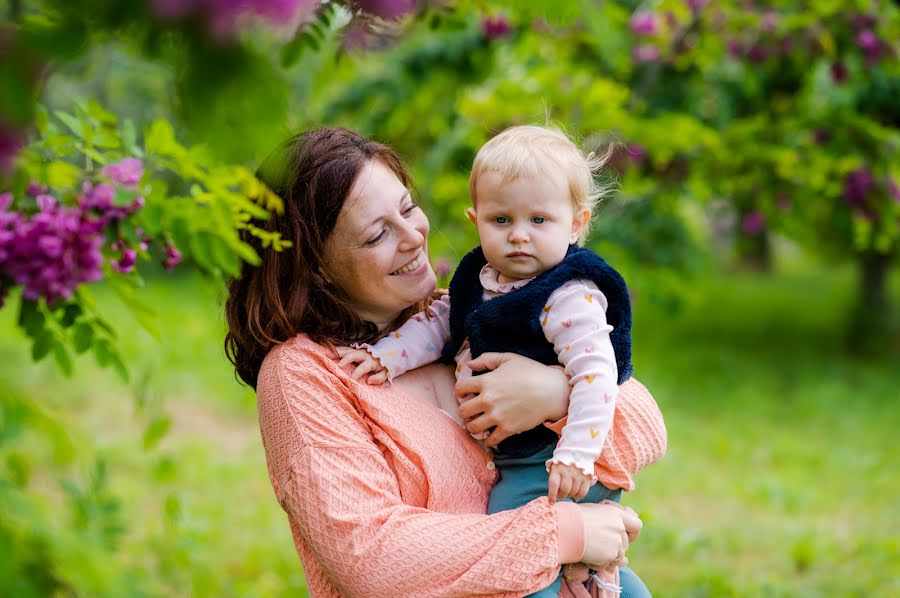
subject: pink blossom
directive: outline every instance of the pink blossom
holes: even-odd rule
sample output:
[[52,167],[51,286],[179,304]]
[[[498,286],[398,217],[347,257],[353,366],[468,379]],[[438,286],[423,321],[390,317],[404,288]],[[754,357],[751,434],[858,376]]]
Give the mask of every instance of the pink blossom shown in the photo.
[[509,36],[512,32],[512,28],[506,18],[502,14],[497,16],[484,18],[481,23],[482,33],[485,39],[491,40],[498,39]]
[[166,255],[165,267],[168,271],[172,271],[178,264],[180,264],[183,258],[181,252],[173,245],[166,245],[164,250]]
[[639,63],[653,62],[659,59],[660,55],[660,51],[657,47],[650,45],[641,45],[634,48],[632,55],[634,60]]
[[659,19],[657,15],[649,11],[636,11],[631,17],[629,23],[630,28],[633,33],[639,36],[646,37],[652,36],[656,34],[659,28]]
[[140,159],[129,157],[118,162],[108,165],[102,169],[101,174],[124,188],[132,190],[136,189],[143,175],[143,165]]
[[744,216],[742,222],[742,228],[744,233],[751,236],[759,234],[765,226],[766,220],[764,214],[757,210],[753,210]]

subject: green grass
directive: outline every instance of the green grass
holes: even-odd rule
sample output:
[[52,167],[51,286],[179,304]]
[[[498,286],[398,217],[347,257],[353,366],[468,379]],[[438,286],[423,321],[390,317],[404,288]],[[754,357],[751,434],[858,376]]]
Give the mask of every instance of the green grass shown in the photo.
[[[677,315],[639,301],[634,314],[637,375],[656,395],[668,423],[670,449],[665,459],[639,475],[637,491],[623,499],[644,517],[645,531],[629,553],[632,565],[658,596],[863,596],[900,594],[896,498],[900,489],[895,467],[900,456],[894,436],[900,425],[900,351],[887,347],[880,357],[863,359],[843,351],[843,317],[851,298],[850,276],[799,270],[772,278],[738,275],[707,277]],[[136,327],[112,297],[99,297],[120,332],[133,380],[127,385],[86,358],[77,359],[75,378],[63,379],[51,363],[32,364],[10,307],[0,311],[0,376],[6,389],[45,407],[64,424],[69,440],[56,449],[27,433],[14,448],[31,459],[30,495],[50,505],[62,505],[57,477],[84,478],[89,462],[99,453],[109,462],[111,491],[121,499],[126,532],[109,568],[126,566],[154,594],[178,596],[303,596],[305,585],[284,516],[270,488],[259,439],[252,393],[237,385],[220,349],[223,332],[219,291],[192,277],[151,283],[146,296],[160,309],[161,344]],[[165,412],[173,426],[157,447],[144,451],[143,434],[148,423]],[[893,298],[900,305],[900,289],[895,276]]]

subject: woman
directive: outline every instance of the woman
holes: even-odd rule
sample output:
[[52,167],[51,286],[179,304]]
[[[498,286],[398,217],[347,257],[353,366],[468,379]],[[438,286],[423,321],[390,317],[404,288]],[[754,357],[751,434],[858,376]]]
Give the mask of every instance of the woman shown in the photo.
[[[641,526],[633,512],[616,505],[579,505],[538,499],[516,510],[485,516],[488,493],[496,478],[490,456],[469,434],[495,428],[488,444],[565,414],[567,386],[563,373],[517,356],[484,355],[480,366],[496,371],[475,378],[455,392],[479,394],[458,410],[468,426],[460,426],[451,371],[437,364],[397,377],[392,386],[374,387],[356,382],[333,358],[332,345],[371,341],[391,331],[424,306],[434,292],[435,278],[427,258],[428,220],[412,201],[406,169],[392,150],[344,129],[322,128],[293,137],[261,167],[259,177],[284,200],[284,212],[259,225],[293,242],[283,253],[263,248],[255,237],[245,237],[263,257],[260,267],[246,266],[232,283],[226,308],[229,327],[226,348],[239,376],[257,390],[260,424],[272,485],[286,512],[313,596],[519,596],[547,586],[563,565],[583,561],[598,568],[626,563],[625,550]],[[657,441],[653,454],[632,455],[641,465],[660,457],[665,443]],[[659,417],[648,394],[644,396],[648,414]],[[532,400],[539,406],[529,411],[518,408]]]

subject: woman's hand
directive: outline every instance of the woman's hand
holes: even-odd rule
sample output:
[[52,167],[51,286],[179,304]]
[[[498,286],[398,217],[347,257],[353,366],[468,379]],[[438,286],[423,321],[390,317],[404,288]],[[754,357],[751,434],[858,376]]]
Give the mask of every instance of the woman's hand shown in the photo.
[[598,504],[585,503],[577,505],[581,510],[585,528],[585,549],[582,561],[598,570],[603,569],[624,566],[628,561],[625,555],[629,545],[640,533],[642,522],[633,510],[611,501],[604,501]]
[[476,434],[495,428],[484,442],[487,446],[494,447],[509,436],[528,430],[545,422],[561,419],[567,413],[570,388],[568,378],[561,368],[548,366],[519,355],[508,353],[485,353],[468,363],[474,371],[491,370],[484,374],[457,381],[455,391],[457,396],[476,395],[459,406],[459,415],[467,422],[466,426],[469,433]]

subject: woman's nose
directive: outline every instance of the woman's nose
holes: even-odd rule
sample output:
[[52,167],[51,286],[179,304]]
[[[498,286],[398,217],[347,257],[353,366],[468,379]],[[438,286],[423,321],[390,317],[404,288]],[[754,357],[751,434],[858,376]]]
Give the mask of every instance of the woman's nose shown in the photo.
[[399,248],[404,251],[417,248],[423,245],[427,234],[427,226],[419,226],[417,222],[410,220],[403,220],[399,230],[399,238],[400,236]]

